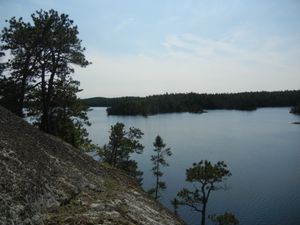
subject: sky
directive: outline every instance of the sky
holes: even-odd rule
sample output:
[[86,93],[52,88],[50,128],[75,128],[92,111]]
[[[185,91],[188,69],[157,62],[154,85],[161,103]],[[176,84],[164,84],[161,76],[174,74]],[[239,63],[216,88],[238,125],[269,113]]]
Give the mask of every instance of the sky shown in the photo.
[[200,93],[227,93],[247,91],[267,91],[300,89],[300,0],[121,0],[0,0],[0,27],[1,31],[6,25],[5,20],[13,16],[22,17],[26,21],[31,22],[30,15],[40,9],[48,10],[54,9],[61,13],[67,13],[78,27],[82,45],[86,47],[85,56],[92,64],[85,68],[75,67],[75,78],[81,82],[82,91],[78,96],[82,98],[100,96],[106,97],[129,96],[145,96],[154,94],[195,92]]

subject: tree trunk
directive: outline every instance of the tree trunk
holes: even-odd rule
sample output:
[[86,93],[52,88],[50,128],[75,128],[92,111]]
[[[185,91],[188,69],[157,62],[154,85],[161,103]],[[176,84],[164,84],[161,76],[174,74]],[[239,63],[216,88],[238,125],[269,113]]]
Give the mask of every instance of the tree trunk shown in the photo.
[[19,94],[17,104],[17,112],[16,112],[18,116],[23,117],[23,113],[24,103],[25,95],[26,83],[27,77],[25,74],[22,78],[22,81]]
[[59,60],[59,56],[56,61],[55,54],[56,53],[52,53],[52,68],[50,77],[48,83],[48,89],[46,95],[47,114],[47,123],[48,127],[47,132],[52,133],[53,127],[51,127],[50,120],[50,119],[52,115],[50,113],[51,104],[51,100],[53,93],[53,88],[54,80],[56,73],[57,67],[57,63]]
[[206,217],[206,208],[207,204],[211,189],[210,188],[206,194],[206,190],[205,192],[206,188],[206,185],[202,185],[201,190],[203,199],[202,203],[203,202],[202,206],[201,215],[202,216],[201,221],[201,225],[205,225]]
[[51,133],[52,129],[50,127],[50,113],[51,99],[53,92],[53,85],[57,67],[57,64],[55,60],[54,53],[52,55],[52,69],[50,77],[48,83],[48,89],[46,89],[45,70],[45,64],[43,68],[42,81],[42,95],[43,107],[42,114],[41,129],[46,132]]
[[112,166],[115,167],[116,167],[117,161],[117,152],[118,148],[116,147],[113,148],[112,159]]
[[159,151],[157,154],[157,160],[156,167],[157,165],[156,176],[156,183],[155,196],[155,200],[159,199],[158,198],[158,194],[159,182],[159,174],[158,176],[159,170],[159,158],[160,160]]
[[45,65],[43,65],[42,69],[42,73],[41,78],[42,76],[42,82],[41,86],[42,88],[42,95],[41,99],[42,103],[42,111],[41,122],[40,129],[46,132],[48,132],[48,110],[46,100],[46,89],[45,72]]
[[25,62],[23,67],[26,67],[22,69],[21,72],[22,79],[21,80],[21,86],[17,96],[18,96],[17,105],[17,112],[16,112],[18,116],[23,117],[23,112],[24,104],[25,94],[27,86],[27,80],[30,75],[29,63],[31,55],[27,55],[26,58]]
[[203,202],[201,213],[201,217],[202,215],[201,220],[201,225],[205,225],[206,215],[206,208],[207,202],[205,199]]

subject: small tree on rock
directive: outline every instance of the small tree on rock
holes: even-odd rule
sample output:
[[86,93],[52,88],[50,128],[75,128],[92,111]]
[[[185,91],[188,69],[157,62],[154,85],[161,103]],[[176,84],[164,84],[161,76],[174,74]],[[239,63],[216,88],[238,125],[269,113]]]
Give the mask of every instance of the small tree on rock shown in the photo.
[[187,181],[193,184],[194,189],[195,190],[191,191],[185,188],[177,193],[178,201],[180,205],[185,205],[190,207],[194,210],[201,213],[201,225],[205,225],[206,215],[206,209],[209,197],[212,191],[214,191],[224,188],[220,185],[227,177],[231,176],[231,172],[227,169],[227,165],[222,161],[220,161],[214,164],[206,160],[198,163],[194,163],[192,167],[186,170],[186,181]]
[[136,161],[130,159],[130,154],[135,153],[142,154],[144,147],[139,141],[143,137],[143,132],[137,128],[131,127],[127,131],[124,124],[119,122],[112,126],[111,127],[109,139],[109,143],[104,146],[103,150],[99,153],[102,158],[104,162],[106,162],[114,167],[121,169],[125,171],[130,175],[136,178],[139,183],[141,183],[141,177],[143,173],[137,170],[137,165]]
[[158,135],[155,139],[155,142],[153,143],[155,155],[151,155],[151,161],[152,161],[154,166],[153,166],[152,170],[153,174],[156,178],[156,183],[154,188],[151,188],[148,192],[150,193],[149,194],[153,195],[156,200],[160,197],[159,194],[159,190],[162,189],[166,189],[166,185],[165,182],[161,181],[160,178],[164,175],[161,171],[161,167],[169,166],[165,159],[165,156],[171,156],[172,154],[170,148],[165,148],[166,146],[162,138]]

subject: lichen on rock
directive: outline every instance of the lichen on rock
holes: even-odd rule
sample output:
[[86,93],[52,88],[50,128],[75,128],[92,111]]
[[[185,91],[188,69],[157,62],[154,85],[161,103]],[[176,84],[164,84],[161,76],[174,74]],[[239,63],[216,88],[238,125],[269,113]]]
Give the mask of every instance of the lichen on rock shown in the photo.
[[129,225],[133,224],[162,225],[177,225],[184,224],[171,213],[156,202],[148,197],[136,183],[136,182],[121,171],[107,166],[102,166],[90,157],[57,138],[40,131],[0,106],[0,225],[69,225],[120,224]]

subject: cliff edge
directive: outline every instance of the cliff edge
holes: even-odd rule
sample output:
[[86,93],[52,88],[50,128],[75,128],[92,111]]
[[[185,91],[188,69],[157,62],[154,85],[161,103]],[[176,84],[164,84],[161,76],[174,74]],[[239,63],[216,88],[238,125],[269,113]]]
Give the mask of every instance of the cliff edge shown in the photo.
[[105,224],[131,225],[135,224],[148,225],[178,225],[183,224],[171,213],[145,194],[135,181],[121,171],[108,167],[101,166],[94,160],[68,144],[53,136],[44,133],[34,128],[26,122],[0,106],[0,225],[63,225],[88,225]]

